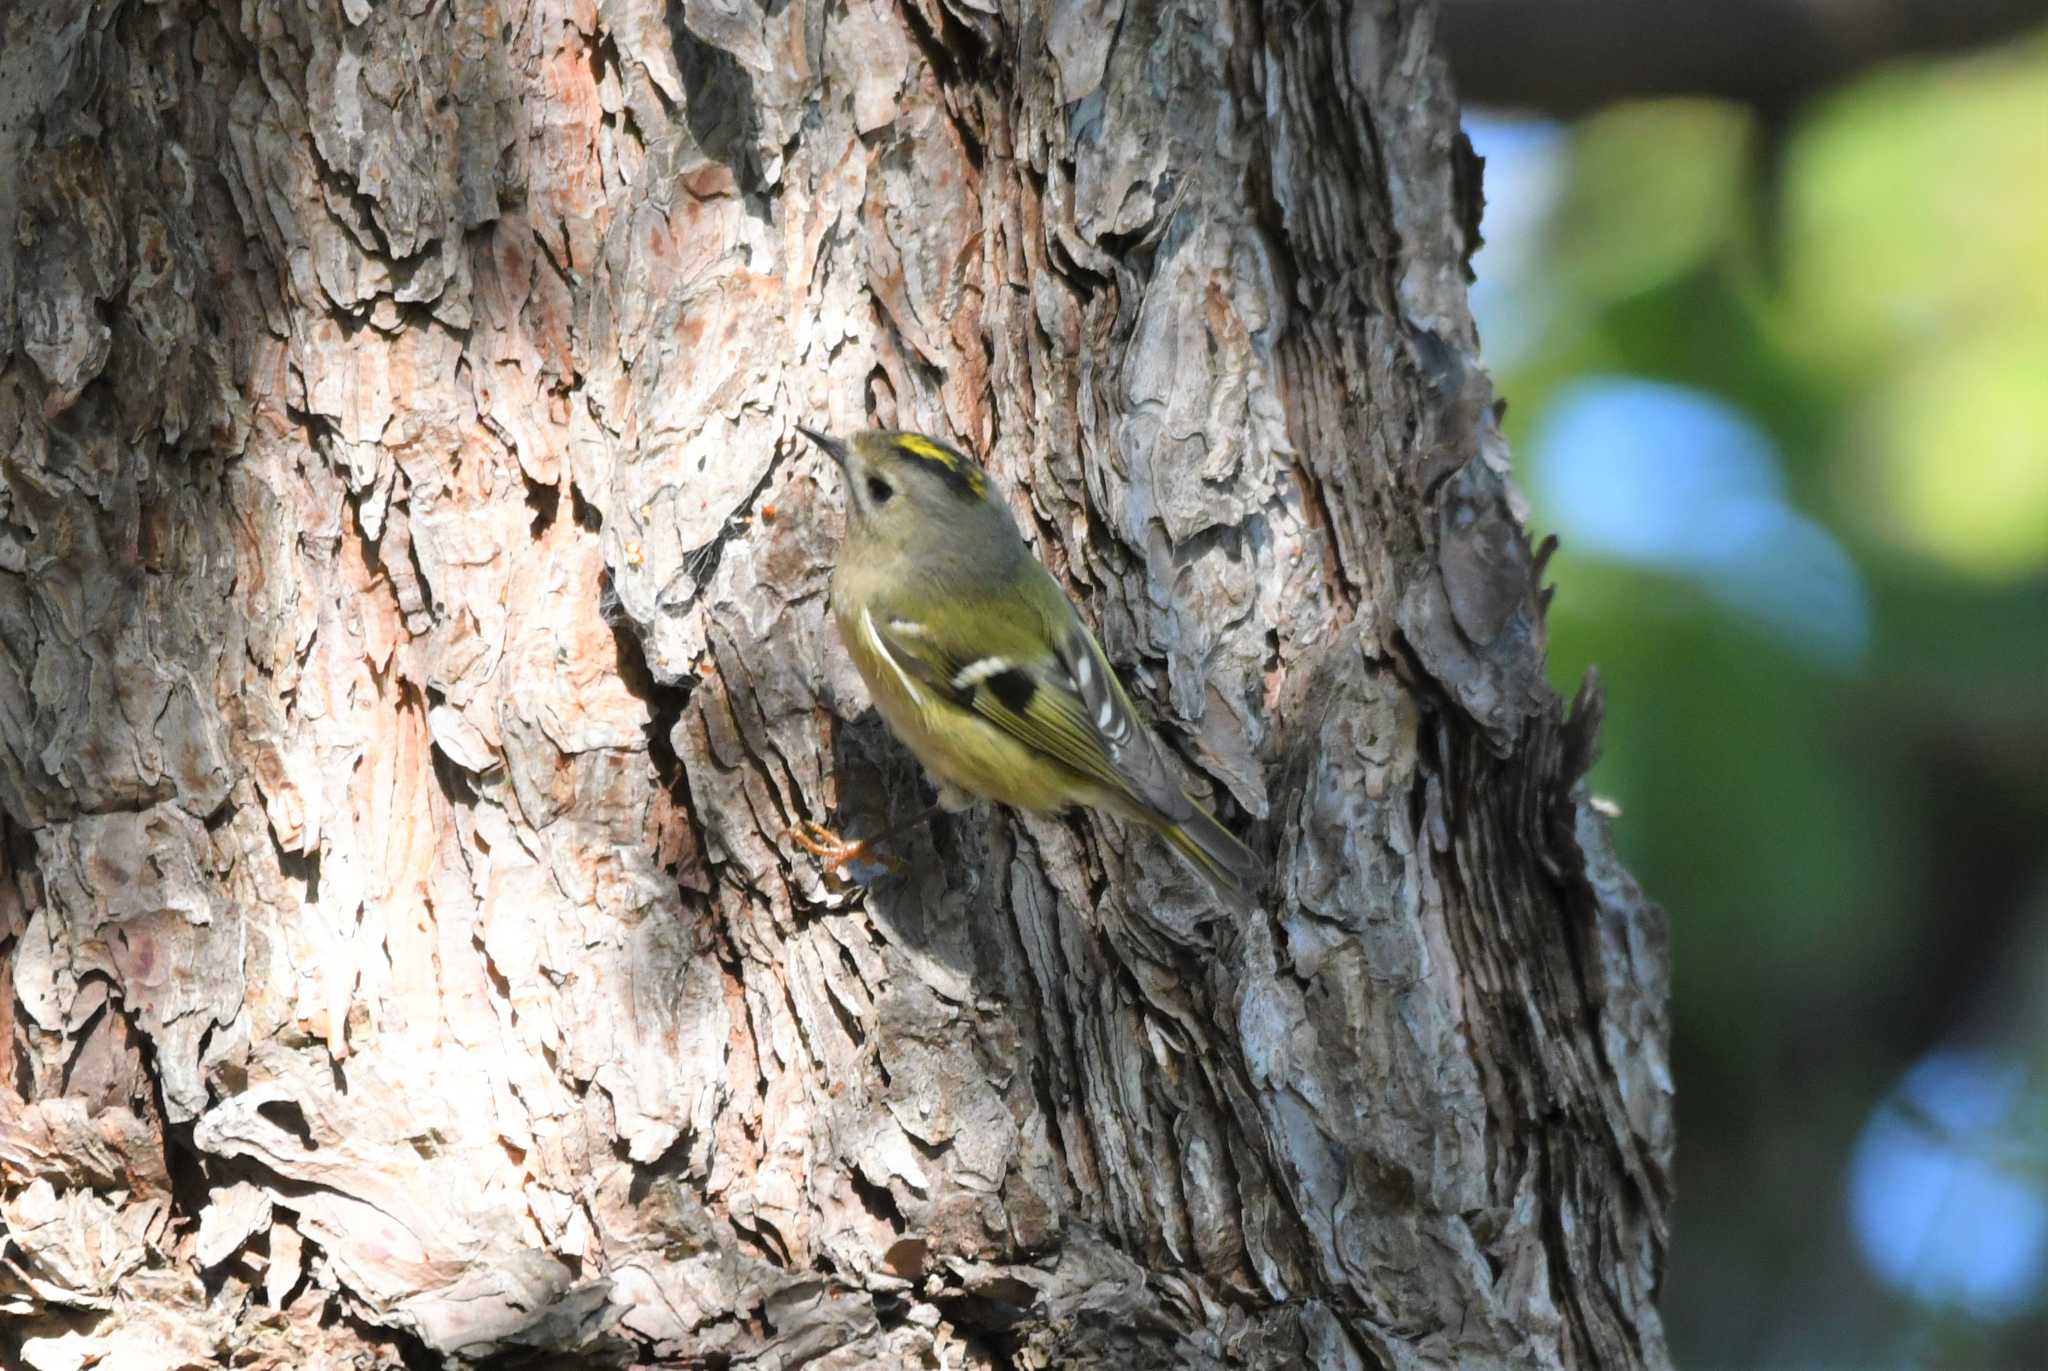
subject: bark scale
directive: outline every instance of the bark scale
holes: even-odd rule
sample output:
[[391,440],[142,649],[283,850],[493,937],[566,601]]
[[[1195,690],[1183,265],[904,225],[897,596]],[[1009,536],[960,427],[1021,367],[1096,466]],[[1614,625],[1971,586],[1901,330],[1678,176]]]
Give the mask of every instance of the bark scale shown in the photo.
[[[1479,192],[1425,8],[1410,4],[655,4],[648,0],[286,5],[28,1],[8,13],[0,76],[0,815],[0,1350],[25,1365],[339,1367],[535,1354],[606,1365],[1663,1366],[1657,1313],[1671,1133],[1661,918],[1619,870],[1584,790],[1598,697],[1567,712],[1542,681],[1543,601],[1463,299]],[[979,451],[1135,691],[1276,872],[1261,916],[1227,921],[1163,847],[1110,821],[983,814],[936,825],[865,895],[826,879],[781,834],[801,817],[874,825],[922,798],[827,627],[824,587],[841,505],[795,422],[915,426]]]

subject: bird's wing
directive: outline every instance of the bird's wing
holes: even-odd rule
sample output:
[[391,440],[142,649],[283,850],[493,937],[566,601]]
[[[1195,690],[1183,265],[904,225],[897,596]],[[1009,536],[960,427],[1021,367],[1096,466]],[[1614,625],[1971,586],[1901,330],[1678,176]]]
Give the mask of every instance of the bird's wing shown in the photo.
[[1057,602],[1038,595],[1048,631],[1006,644],[989,642],[984,626],[965,619],[962,628],[973,627],[977,640],[885,609],[871,616],[876,638],[893,663],[925,688],[941,706],[972,712],[1035,750],[1115,792],[1126,794],[1170,821],[1184,819],[1191,808],[1152,732],[1140,721],[1100,648],[1048,576],[1045,585]]

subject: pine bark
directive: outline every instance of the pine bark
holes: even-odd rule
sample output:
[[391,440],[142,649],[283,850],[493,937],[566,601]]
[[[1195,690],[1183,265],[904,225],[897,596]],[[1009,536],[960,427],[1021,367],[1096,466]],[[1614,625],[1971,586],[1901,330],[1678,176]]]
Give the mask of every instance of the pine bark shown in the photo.
[[[21,0],[0,23],[0,1175],[0,1361],[32,1367],[365,1367],[528,1359],[558,1365],[1372,1367],[1666,1365],[1656,1308],[1672,1147],[1662,918],[1620,870],[1581,780],[1595,744],[1597,693],[1567,711],[1542,679],[1545,602],[1464,300],[1479,188],[1425,6],[1409,3],[736,3]],[[1274,866],[1262,913],[1229,919],[1159,843],[1101,817],[968,813],[918,832],[864,889],[827,876],[783,835],[802,818],[869,830],[924,799],[828,628],[824,587],[843,524],[839,490],[794,423],[912,426],[984,454],[1020,521],[1199,783]]]

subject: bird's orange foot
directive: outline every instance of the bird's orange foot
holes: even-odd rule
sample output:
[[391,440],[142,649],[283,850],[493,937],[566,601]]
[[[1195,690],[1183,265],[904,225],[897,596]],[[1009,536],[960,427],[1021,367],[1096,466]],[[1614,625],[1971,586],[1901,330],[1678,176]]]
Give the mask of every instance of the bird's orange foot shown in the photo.
[[821,860],[829,870],[836,870],[856,861],[871,860],[880,862],[894,869],[899,864],[887,855],[874,853],[868,840],[848,841],[824,826],[813,821],[805,820],[786,831],[786,835],[797,845]]

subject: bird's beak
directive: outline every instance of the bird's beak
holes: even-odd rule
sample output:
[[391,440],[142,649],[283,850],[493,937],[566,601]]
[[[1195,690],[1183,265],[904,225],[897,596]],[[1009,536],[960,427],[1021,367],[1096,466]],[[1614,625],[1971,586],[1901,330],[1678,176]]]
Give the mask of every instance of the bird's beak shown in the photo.
[[821,449],[837,464],[843,469],[847,458],[847,448],[843,441],[799,424],[797,430]]

